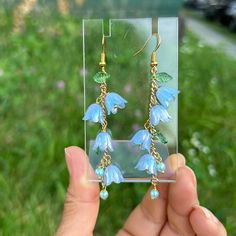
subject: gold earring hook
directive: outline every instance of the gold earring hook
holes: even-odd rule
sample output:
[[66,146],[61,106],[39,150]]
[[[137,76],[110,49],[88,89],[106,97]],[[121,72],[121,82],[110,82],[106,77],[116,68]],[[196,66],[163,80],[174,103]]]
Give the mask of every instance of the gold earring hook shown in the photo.
[[105,53],[105,35],[103,33],[102,40],[102,52]]
[[102,50],[100,59],[99,66],[101,67],[102,71],[105,71],[106,59],[105,61],[106,55],[106,53],[105,48],[106,50],[105,46],[106,48],[105,36],[103,33],[102,40]]
[[154,67],[152,66],[157,66],[158,62],[157,64],[156,53],[156,52],[160,46],[161,42],[161,39],[159,34],[157,33],[152,33],[152,34],[147,40],[144,44],[142,48],[134,54],[134,56],[138,55],[147,45],[153,36],[156,36],[156,41],[157,39],[156,45],[153,51],[152,50],[151,59],[151,66]]
[[150,36],[149,37],[144,44],[141,49],[139,49],[135,54],[134,52],[134,56],[135,56],[142,52],[143,50],[147,45],[154,35],[155,37],[156,35],[157,42],[155,47],[152,53],[155,53],[158,49],[160,47],[161,41],[160,35],[158,33],[154,33]]

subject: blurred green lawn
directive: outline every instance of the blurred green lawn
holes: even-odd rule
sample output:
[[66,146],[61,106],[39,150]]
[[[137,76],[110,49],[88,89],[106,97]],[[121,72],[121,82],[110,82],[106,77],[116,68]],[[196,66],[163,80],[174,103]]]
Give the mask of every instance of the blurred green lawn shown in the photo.
[[[83,98],[81,40],[81,21],[72,17],[55,16],[46,20],[34,15],[27,19],[25,29],[22,33],[12,34],[12,16],[1,10],[0,15],[0,127],[0,235],[8,236],[41,235],[53,235],[59,221],[68,180],[68,176],[64,160],[64,147],[71,145],[83,146],[83,129],[82,114]],[[235,147],[236,133],[235,119],[236,115],[235,102],[236,80],[236,61],[229,58],[222,51],[211,48],[205,45],[189,32],[184,38],[180,48],[179,77],[179,87],[182,92],[179,98],[179,142],[180,150],[187,158],[188,165],[192,167],[198,177],[198,191],[202,204],[210,209],[217,215],[227,228],[229,235],[236,235],[236,184],[234,175],[236,171]],[[94,235],[114,235],[117,230],[123,223],[129,213],[141,199],[149,185],[143,184],[114,185],[109,189],[112,193],[108,201],[102,202],[100,214]],[[116,203],[122,201],[122,208]]]

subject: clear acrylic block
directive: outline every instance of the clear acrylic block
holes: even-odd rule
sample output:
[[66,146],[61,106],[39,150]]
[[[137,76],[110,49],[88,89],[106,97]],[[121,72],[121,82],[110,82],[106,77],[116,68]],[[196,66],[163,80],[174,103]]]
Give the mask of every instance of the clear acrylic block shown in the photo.
[[[119,110],[117,114],[108,116],[108,126],[112,133],[114,152],[111,152],[112,162],[119,166],[122,172],[126,182],[150,182],[151,176],[144,172],[138,171],[135,167],[141,155],[145,153],[139,147],[131,145],[130,140],[135,132],[139,129],[142,129],[144,124],[148,117],[148,108],[150,84],[150,62],[151,54],[156,44],[155,36],[150,42],[144,50],[138,55],[134,57],[134,53],[139,50],[147,39],[152,33],[153,28],[152,19],[148,18],[142,19],[111,19],[107,22],[99,19],[87,19],[83,20],[83,52],[84,86],[84,113],[90,104],[95,102],[100,93],[99,84],[93,81],[93,76],[100,70],[98,64],[100,59],[102,34],[105,33],[106,41],[106,70],[112,77],[107,81],[108,91],[118,93],[128,101],[125,109]],[[178,17],[162,17],[158,19],[157,29],[161,38],[161,45],[157,52],[158,68],[158,72],[165,72],[171,75],[174,79],[164,85],[178,89]],[[168,144],[156,143],[157,150],[165,161],[169,155],[178,152],[178,98],[169,106],[168,111],[172,118],[170,122],[166,123],[161,123],[158,127],[168,140]],[[84,122],[84,135],[85,149],[89,157],[91,165],[95,170],[101,158],[101,154],[97,153],[92,149],[95,138],[100,129],[100,124],[96,124]],[[158,178],[160,182],[170,182],[175,181],[174,169],[170,161],[166,160],[166,167],[167,169],[165,174],[161,174]],[[89,181],[98,181],[100,180],[90,178]]]

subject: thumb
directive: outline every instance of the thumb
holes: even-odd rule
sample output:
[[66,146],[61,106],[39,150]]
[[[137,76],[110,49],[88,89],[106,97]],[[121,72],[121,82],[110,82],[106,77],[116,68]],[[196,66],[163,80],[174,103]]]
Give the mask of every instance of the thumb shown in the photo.
[[190,222],[194,231],[195,232],[197,236],[207,236],[211,235],[218,236],[227,236],[227,233],[222,223],[214,216],[212,212],[211,212],[206,208],[199,206],[195,206],[193,210],[190,215]]
[[98,213],[99,205],[99,187],[97,183],[92,183],[88,182],[87,178],[88,172],[94,174],[90,165],[87,157],[84,151],[78,147],[73,146],[65,149],[65,157],[68,169],[70,176],[70,181],[66,196],[64,207],[64,211],[60,225],[55,235],[56,236],[77,236],[81,235],[86,236],[92,235],[96,221]]

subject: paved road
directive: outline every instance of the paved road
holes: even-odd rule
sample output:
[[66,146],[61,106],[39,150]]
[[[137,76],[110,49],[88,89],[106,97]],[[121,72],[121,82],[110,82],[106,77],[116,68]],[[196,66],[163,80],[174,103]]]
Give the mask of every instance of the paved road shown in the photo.
[[219,46],[223,48],[227,54],[235,58],[236,58],[236,44],[230,41],[228,38],[221,34],[208,27],[202,23],[194,19],[190,18],[186,18],[186,24],[189,29],[201,39],[201,40],[207,44],[217,47]]

